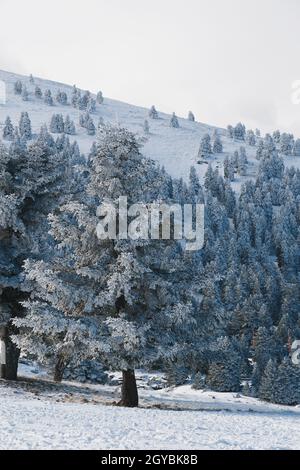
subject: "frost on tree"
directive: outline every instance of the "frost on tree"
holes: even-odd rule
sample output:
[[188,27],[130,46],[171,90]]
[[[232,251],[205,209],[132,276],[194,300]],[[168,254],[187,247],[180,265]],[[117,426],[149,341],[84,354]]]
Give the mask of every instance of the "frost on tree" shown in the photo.
[[154,105],[153,105],[150,110],[149,113],[149,117],[152,119],[158,119],[158,113]]
[[57,103],[62,104],[60,105],[66,106],[68,103],[68,97],[66,93],[61,91],[62,90],[58,90],[56,94],[56,99]]
[[76,130],[74,122],[70,119],[69,115],[67,115],[65,119],[64,126],[64,132],[69,135],[74,135],[76,134]]
[[223,152],[223,145],[221,139],[217,134],[214,139],[213,146],[213,153],[214,153],[218,154]]
[[[16,379],[19,353],[19,349],[11,340],[11,336],[18,332],[18,328],[13,321],[25,313],[21,302],[26,299],[30,292],[30,287],[25,285],[23,273],[23,261],[30,256],[39,257],[41,253],[50,253],[47,216],[49,212],[54,208],[66,190],[67,170],[68,164],[63,153],[57,153],[54,146],[50,146],[45,133],[41,133],[28,147],[16,131],[9,150],[1,147],[0,152],[0,240],[0,307],[1,311],[0,322],[5,328],[7,334],[5,338],[7,363],[6,368],[6,379]],[[19,129],[27,133],[27,117],[25,112]]]
[[29,97],[29,96],[26,86],[23,86],[22,90],[22,94],[21,94],[23,102],[24,101],[28,101]]
[[202,139],[201,141],[199,150],[198,155],[198,161],[209,159],[212,153],[211,138],[209,135],[210,134],[205,134]]
[[192,122],[195,122],[195,116],[192,111],[189,111],[188,116],[188,120]]
[[50,126],[50,132],[53,133],[64,133],[64,120],[62,115],[60,114],[54,114],[51,119]]
[[38,99],[42,99],[43,96],[41,88],[38,86],[35,87],[35,91],[34,93],[36,98]]
[[21,81],[19,79],[16,83],[15,81],[14,87],[14,91],[16,95],[21,95],[22,93],[23,86]]
[[233,136],[235,140],[241,141],[245,141],[245,137],[246,131],[245,127],[242,123],[238,123],[233,129]]
[[178,119],[175,113],[176,112],[174,112],[171,117],[170,122],[170,127],[174,128],[178,128],[180,127],[179,124]]
[[31,140],[32,138],[32,132],[31,125],[31,121],[27,112],[22,112],[21,115],[19,123],[19,131],[21,138],[25,139],[26,140]]
[[143,125],[144,131],[144,133],[147,135],[149,135],[150,131],[150,128],[148,120],[145,120],[144,123],[144,127]]
[[101,105],[102,103],[103,105],[104,100],[102,91],[99,91],[97,94],[96,101],[97,99],[97,103]]
[[49,106],[53,106],[54,104],[53,98],[52,95],[51,90],[47,89],[44,93],[44,100],[45,104],[47,104]]
[[[121,404],[125,406],[138,406],[138,398],[134,372],[137,367],[149,366],[154,363],[173,363],[175,356],[182,359],[191,352],[191,345],[197,336],[197,288],[194,283],[199,264],[189,262],[183,255],[181,246],[177,242],[142,239],[138,222],[136,229],[137,238],[120,241],[97,236],[96,229],[99,222],[97,209],[102,201],[115,203],[121,195],[127,194],[128,204],[142,201],[146,211],[146,204],[159,199],[169,200],[169,178],[150,160],[143,158],[133,135],[125,129],[104,128],[100,136],[97,151],[90,154],[90,179],[86,194],[71,200],[50,217],[51,233],[57,245],[57,257],[48,261],[28,261],[26,265],[27,281],[35,284],[35,296],[26,304],[27,317],[16,321],[22,332],[17,341],[23,350],[29,350],[33,344],[40,361],[45,363],[51,358],[55,363],[55,377],[60,380],[64,368],[70,360],[96,359],[110,368],[123,371],[122,399]],[[60,254],[61,250],[68,255],[67,262]]]
[[8,116],[5,121],[5,122],[3,130],[3,139],[5,140],[12,141],[14,136],[14,128],[11,121],[10,117]]

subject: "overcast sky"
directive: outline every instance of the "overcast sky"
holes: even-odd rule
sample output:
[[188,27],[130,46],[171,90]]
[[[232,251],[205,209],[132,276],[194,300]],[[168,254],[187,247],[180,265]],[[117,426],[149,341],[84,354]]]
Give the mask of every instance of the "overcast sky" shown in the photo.
[[0,0],[0,69],[43,77],[71,84],[93,91],[101,89],[106,96],[127,102],[148,107],[154,103],[158,109],[168,112],[176,111],[179,116],[186,116],[189,109],[193,110],[198,121],[222,126],[242,120],[249,127],[259,127],[266,132],[278,127],[284,130],[291,130],[300,136],[300,107],[291,103],[291,84],[300,77],[300,0],[79,0],[52,0],[48,2],[37,0]]

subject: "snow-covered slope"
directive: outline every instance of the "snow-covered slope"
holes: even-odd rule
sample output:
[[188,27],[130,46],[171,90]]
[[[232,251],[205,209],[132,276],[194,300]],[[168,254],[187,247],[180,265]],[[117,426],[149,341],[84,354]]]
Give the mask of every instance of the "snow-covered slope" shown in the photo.
[[[7,116],[11,116],[14,126],[18,123],[21,111],[27,111],[31,118],[34,132],[38,132],[43,123],[49,126],[51,118],[54,113],[60,113],[65,116],[70,115],[71,119],[75,122],[77,135],[70,139],[78,141],[82,153],[88,153],[95,138],[86,134],[86,130],[79,126],[79,117],[83,112],[73,108],[70,104],[66,106],[62,106],[55,102],[55,106],[49,106],[34,96],[34,89],[36,85],[40,86],[43,92],[47,89],[51,90],[53,98],[59,89],[66,92],[70,101],[72,86],[42,79],[34,78],[34,84],[30,84],[29,77],[22,76],[0,70],[0,82],[4,81],[6,88],[6,104],[0,104],[0,138],[2,133],[1,129]],[[143,150],[144,155],[158,161],[168,172],[172,176],[187,179],[191,165],[196,166],[199,175],[202,179],[207,170],[207,164],[197,165],[196,160],[201,139],[206,133],[213,135],[215,127],[198,122],[192,122],[187,119],[179,118],[180,129],[170,128],[170,116],[159,111],[159,120],[149,120],[150,126],[150,134],[147,138]],[[148,109],[131,105],[110,99],[105,97],[104,103],[97,106],[96,112],[91,115],[96,126],[101,116],[105,123],[119,124],[129,129],[138,135],[145,138],[143,127],[145,119],[148,119]],[[239,150],[241,143],[233,141],[227,137],[225,129],[218,129],[224,148],[224,152],[211,158],[212,167],[219,167],[221,175],[223,171],[223,162],[226,155],[232,155],[235,150]],[[257,172],[258,163],[255,158],[256,148],[243,143],[246,149],[249,162],[246,178],[237,176],[232,187],[238,191],[242,182],[255,176]],[[20,79],[26,86],[29,92],[29,101],[24,102],[20,96],[14,94],[14,83]],[[300,167],[300,158],[284,157],[287,166]]]
[[[27,111],[32,121],[33,131],[37,132],[45,122],[49,127],[51,118],[54,113],[69,114],[76,124],[77,135],[74,137],[78,142],[83,153],[88,152],[95,138],[87,135],[86,130],[79,127],[79,117],[82,112],[73,108],[70,104],[66,106],[57,105],[56,101],[53,107],[46,105],[43,100],[34,97],[34,91],[35,85],[39,85],[43,91],[50,89],[54,98],[58,89],[67,93],[70,101],[72,86],[36,78],[34,84],[30,84],[29,78],[0,70],[0,80],[6,83],[6,104],[0,104],[0,132],[5,120],[9,114],[15,126],[18,123],[21,111]],[[150,134],[147,138],[143,151],[145,155],[158,161],[173,176],[187,178],[191,166],[195,164],[201,138],[208,132],[211,136],[215,128],[208,125],[179,118],[180,129],[169,128],[170,116],[159,111],[159,120],[150,120]],[[96,112],[92,116],[96,126],[101,116],[106,123],[115,123],[128,128],[141,136],[145,137],[143,128],[144,120],[148,118],[148,109],[138,107],[105,98],[104,104],[97,106]],[[222,173],[222,162],[227,154],[231,154],[240,147],[240,143],[234,142],[227,137],[224,129],[219,130],[224,146],[224,153],[217,158],[212,159],[213,166],[219,166]],[[29,101],[24,102],[20,96],[14,94],[14,83],[20,79],[26,86],[29,92]],[[258,163],[253,159],[256,150],[246,145],[247,153],[250,158],[249,176],[255,174],[255,167]],[[207,171],[207,165],[196,166],[201,177]],[[237,179],[235,184],[239,186],[241,180]]]

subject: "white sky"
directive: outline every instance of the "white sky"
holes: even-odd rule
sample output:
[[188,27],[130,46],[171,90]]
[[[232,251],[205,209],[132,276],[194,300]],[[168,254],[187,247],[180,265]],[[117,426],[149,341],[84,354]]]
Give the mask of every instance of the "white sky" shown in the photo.
[[181,116],[186,116],[189,109],[195,112],[197,120],[222,126],[242,120],[249,127],[260,127],[263,131],[273,130],[278,127],[284,130],[291,130],[300,136],[300,107],[291,103],[291,83],[300,78],[300,0],[72,0],[0,0],[0,69],[39,76],[71,84],[93,91],[101,89],[106,96],[146,107],[155,104],[157,108],[166,112],[174,111]]

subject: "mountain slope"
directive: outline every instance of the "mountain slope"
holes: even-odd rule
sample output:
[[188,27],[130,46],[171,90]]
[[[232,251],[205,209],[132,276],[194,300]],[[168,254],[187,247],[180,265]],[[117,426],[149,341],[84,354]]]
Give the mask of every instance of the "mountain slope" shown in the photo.
[[[71,118],[75,122],[77,135],[70,139],[78,141],[81,151],[86,154],[97,137],[87,135],[86,130],[79,126],[79,116],[84,112],[73,108],[71,105],[63,106],[55,102],[55,106],[47,106],[43,100],[37,99],[34,95],[34,89],[36,85],[40,86],[43,93],[46,89],[50,89],[54,98],[58,89],[66,92],[70,101],[72,86],[37,78],[34,79],[35,84],[30,84],[29,78],[0,70],[0,80],[5,83],[7,99],[5,104],[0,104],[0,137],[2,133],[1,129],[7,116],[11,117],[13,124],[17,125],[21,112],[28,111],[32,123],[33,131],[38,132],[42,124],[46,123],[49,127],[51,118],[54,113],[69,114]],[[159,112],[159,120],[149,119],[150,129],[150,134],[147,138],[143,150],[144,155],[154,159],[164,166],[171,176],[187,179],[191,165],[196,165],[199,175],[202,179],[207,169],[207,164],[197,165],[196,160],[200,142],[204,134],[208,133],[212,136],[215,127],[181,118],[179,118],[180,129],[170,128],[169,122],[172,116]],[[148,119],[148,110],[143,108],[105,98],[104,103],[97,106],[96,112],[91,115],[96,126],[101,116],[105,123],[119,124],[129,129],[139,135],[145,137],[143,128],[145,119]],[[220,168],[220,173],[223,174],[223,162],[226,155],[232,155],[235,150],[239,150],[241,143],[235,142],[228,138],[224,129],[218,129],[223,143],[224,153],[211,158],[212,166]],[[238,190],[243,181],[256,175],[258,164],[255,158],[256,148],[243,144],[246,149],[249,161],[247,177],[236,177],[233,187]],[[14,95],[14,84],[19,79],[27,87],[29,94],[29,101],[23,101],[20,95]],[[292,157],[285,157],[287,166],[300,166],[300,160]]]

